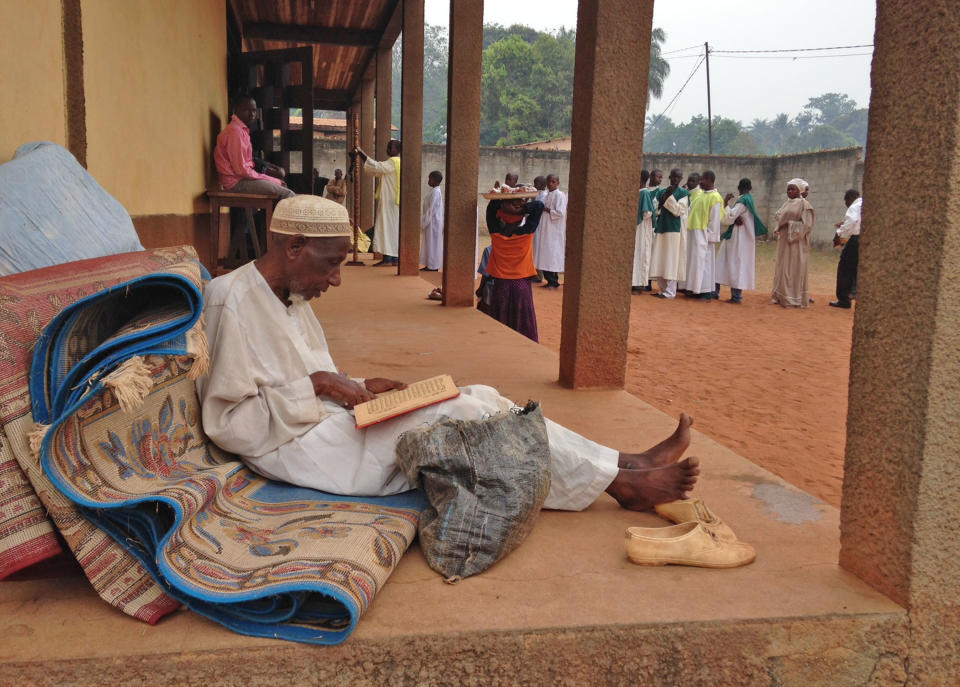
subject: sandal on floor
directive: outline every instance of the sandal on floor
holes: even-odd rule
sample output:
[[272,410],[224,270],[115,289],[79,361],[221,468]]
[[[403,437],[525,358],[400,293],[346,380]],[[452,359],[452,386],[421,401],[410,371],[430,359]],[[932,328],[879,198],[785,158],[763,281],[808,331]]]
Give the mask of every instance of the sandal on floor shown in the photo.
[[431,300],[440,301],[442,300],[442,288],[438,287],[433,289],[427,297],[427,299]]

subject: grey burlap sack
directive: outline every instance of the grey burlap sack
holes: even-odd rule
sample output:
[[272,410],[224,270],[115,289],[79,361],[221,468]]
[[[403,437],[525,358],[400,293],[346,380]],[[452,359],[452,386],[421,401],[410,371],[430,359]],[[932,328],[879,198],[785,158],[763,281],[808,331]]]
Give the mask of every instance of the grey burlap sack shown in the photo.
[[397,443],[398,461],[408,480],[424,491],[431,506],[420,517],[419,532],[421,547],[429,565],[449,582],[482,572],[516,548],[531,531],[550,489],[550,459],[545,423],[538,404],[530,401],[526,407],[478,421],[441,420],[428,427],[405,432]]

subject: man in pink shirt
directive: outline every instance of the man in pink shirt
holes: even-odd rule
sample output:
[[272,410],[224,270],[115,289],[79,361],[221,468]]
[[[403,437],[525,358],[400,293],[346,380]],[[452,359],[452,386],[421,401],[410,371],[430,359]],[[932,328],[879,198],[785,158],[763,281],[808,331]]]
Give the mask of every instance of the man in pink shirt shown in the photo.
[[234,100],[233,115],[229,124],[218,136],[214,156],[222,188],[227,191],[273,195],[278,198],[286,198],[295,195],[283,182],[274,177],[282,174],[282,169],[272,165],[267,165],[267,171],[276,171],[275,176],[259,173],[255,170],[250,137],[250,127],[256,117],[257,105],[252,97],[244,95]]

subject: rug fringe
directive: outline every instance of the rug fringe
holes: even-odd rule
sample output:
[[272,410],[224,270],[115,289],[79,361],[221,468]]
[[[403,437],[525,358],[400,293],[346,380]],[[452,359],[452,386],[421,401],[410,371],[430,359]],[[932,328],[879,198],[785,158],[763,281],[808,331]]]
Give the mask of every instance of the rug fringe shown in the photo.
[[193,356],[194,360],[193,364],[188,374],[189,378],[195,380],[207,373],[209,369],[209,361],[208,340],[205,331],[205,322],[202,314],[195,324],[187,334],[187,343],[188,353]]
[[44,439],[51,426],[50,424],[35,423],[32,429],[27,436],[28,445],[30,453],[34,460],[39,463],[40,456]]
[[140,356],[133,356],[124,362],[103,379],[103,384],[112,390],[123,412],[132,412],[141,406],[145,397],[151,390],[153,386],[153,380],[151,370]]

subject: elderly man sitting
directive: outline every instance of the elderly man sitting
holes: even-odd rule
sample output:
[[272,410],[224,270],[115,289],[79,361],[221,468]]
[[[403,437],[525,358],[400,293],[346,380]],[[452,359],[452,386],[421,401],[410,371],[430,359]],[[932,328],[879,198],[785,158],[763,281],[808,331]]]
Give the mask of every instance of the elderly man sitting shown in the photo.
[[[514,404],[489,386],[463,386],[460,396],[357,431],[351,408],[383,392],[405,386],[400,382],[382,378],[355,380],[340,374],[330,354],[322,328],[308,302],[341,283],[340,267],[350,247],[350,221],[343,205],[306,194],[280,201],[273,217],[268,251],[263,257],[209,283],[205,291],[205,316],[211,354],[210,374],[199,382],[204,428],[211,439],[226,450],[238,454],[255,471],[270,478],[343,495],[389,495],[413,488],[396,464],[395,443],[402,432],[447,417],[471,421],[510,409]],[[625,508],[639,510],[683,497],[694,486],[699,470],[697,458],[680,459],[690,442],[690,418],[684,414],[675,433],[643,454],[624,454],[587,439],[549,420],[546,424],[551,458],[551,487],[544,507],[577,511],[587,507],[606,490]]]

